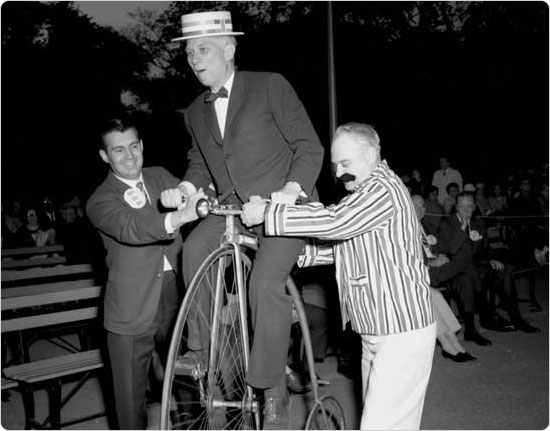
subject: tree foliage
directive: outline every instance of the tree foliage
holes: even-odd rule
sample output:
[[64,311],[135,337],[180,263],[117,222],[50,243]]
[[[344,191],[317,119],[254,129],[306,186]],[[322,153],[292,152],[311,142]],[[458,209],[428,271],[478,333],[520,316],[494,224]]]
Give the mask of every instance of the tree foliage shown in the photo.
[[[181,14],[207,10],[231,10],[235,27],[246,34],[238,39],[237,64],[242,69],[275,71],[284,74],[295,87],[325,145],[328,145],[327,2],[207,1],[177,2],[159,13],[139,9],[133,16],[137,23],[118,31],[94,24],[70,2],[5,2],[2,6],[2,131],[4,160],[23,160],[31,151],[34,156],[23,173],[16,163],[3,163],[3,175],[25,179],[29,171],[40,177],[56,177],[47,173],[54,169],[63,183],[89,174],[90,158],[96,158],[93,125],[97,118],[125,107],[140,111],[155,145],[147,145],[147,161],[171,167],[176,174],[183,174],[188,138],[178,113],[203,90],[187,65],[183,44],[170,41],[179,35]],[[548,6],[539,2],[332,2],[333,9],[338,109],[338,121],[363,121],[375,124],[383,136],[388,154],[397,163],[420,159],[412,146],[403,142],[421,143],[428,153],[435,154],[442,142],[451,148],[472,145],[482,166],[499,142],[515,142],[524,138],[548,146]],[[516,163],[519,158],[509,158],[509,163]]]

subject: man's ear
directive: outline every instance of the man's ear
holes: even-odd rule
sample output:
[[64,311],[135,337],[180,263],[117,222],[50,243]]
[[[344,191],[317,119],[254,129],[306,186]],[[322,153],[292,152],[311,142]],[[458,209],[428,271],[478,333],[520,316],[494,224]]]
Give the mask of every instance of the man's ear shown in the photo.
[[234,59],[236,49],[235,45],[231,44],[227,44],[226,46],[225,44],[224,50],[225,60],[226,62],[231,61]]
[[104,149],[100,149],[99,152],[99,154],[101,158],[105,163],[110,164],[106,151]]

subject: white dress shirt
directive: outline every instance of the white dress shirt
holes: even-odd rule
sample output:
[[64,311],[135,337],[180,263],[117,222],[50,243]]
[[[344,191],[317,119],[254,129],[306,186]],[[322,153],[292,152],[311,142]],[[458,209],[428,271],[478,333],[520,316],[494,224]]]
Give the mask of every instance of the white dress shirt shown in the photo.
[[233,83],[235,72],[233,72],[227,81],[223,86],[228,92],[228,97],[226,98],[219,97],[213,102],[219,127],[221,135],[222,139],[224,136],[225,127],[228,108],[229,100]]

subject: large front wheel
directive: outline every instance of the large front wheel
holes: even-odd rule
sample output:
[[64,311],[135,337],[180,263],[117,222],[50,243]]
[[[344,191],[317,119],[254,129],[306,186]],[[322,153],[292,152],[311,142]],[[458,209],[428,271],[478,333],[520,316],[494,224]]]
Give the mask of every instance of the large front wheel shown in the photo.
[[[234,246],[229,244],[213,252],[200,267],[187,290],[176,321],[166,366],[162,396],[161,417],[161,429],[257,429],[259,414],[258,402],[254,399],[252,389],[244,382],[248,366],[249,348],[245,285],[250,271],[250,260]],[[201,350],[195,351],[188,350],[200,344]],[[203,335],[190,337],[192,333]]]

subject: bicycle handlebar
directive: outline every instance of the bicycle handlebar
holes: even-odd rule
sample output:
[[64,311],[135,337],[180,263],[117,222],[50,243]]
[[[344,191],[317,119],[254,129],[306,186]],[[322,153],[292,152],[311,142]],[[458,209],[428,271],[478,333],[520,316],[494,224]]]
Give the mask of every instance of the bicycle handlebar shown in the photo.
[[197,201],[196,207],[196,211],[199,218],[204,218],[210,213],[218,215],[242,215],[242,208],[236,208],[234,204],[230,204],[226,205],[219,204],[218,200],[214,198],[204,198]]
[[[196,210],[197,214],[201,219],[206,217],[210,213],[223,216],[230,215],[241,215],[243,211],[241,207],[234,204],[220,204],[217,198],[203,198],[198,200],[196,206]],[[298,199],[295,203],[298,205],[306,203],[302,199]],[[269,199],[265,199],[266,204],[272,201]]]

